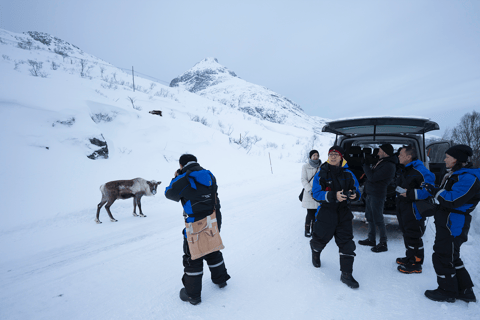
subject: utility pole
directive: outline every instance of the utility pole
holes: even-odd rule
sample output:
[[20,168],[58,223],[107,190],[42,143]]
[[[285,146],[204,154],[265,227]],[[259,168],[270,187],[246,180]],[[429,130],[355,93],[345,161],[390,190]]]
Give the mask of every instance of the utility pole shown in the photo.
[[271,169],[271,173],[273,174],[273,169],[271,161],[270,152],[269,153],[269,157]]
[[132,73],[133,87],[133,92],[135,92],[134,77],[134,68],[132,65]]

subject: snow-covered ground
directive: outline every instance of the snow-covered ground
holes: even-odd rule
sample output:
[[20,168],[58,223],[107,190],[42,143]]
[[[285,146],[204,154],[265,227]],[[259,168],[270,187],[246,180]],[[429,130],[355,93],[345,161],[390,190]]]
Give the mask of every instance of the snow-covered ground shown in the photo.
[[[338,250],[333,240],[322,253],[322,268],[312,267],[309,240],[302,235],[306,211],[299,203],[301,160],[312,147],[319,149],[322,160],[333,137],[329,135],[316,135],[304,129],[308,123],[292,126],[273,123],[251,118],[238,111],[188,92],[170,88],[142,79],[135,80],[145,89],[133,94],[125,83],[131,77],[99,60],[86,76],[80,77],[78,59],[95,59],[72,48],[70,62],[45,49],[24,50],[13,44],[21,36],[0,30],[0,67],[1,81],[0,102],[0,191],[2,202],[0,233],[0,319],[395,319],[409,317],[424,319],[479,319],[480,304],[458,301],[453,304],[432,302],[423,296],[424,290],[436,288],[436,277],[430,260],[434,236],[433,219],[429,219],[425,236],[426,260],[422,275],[403,275],[396,270],[395,258],[404,255],[403,243],[395,218],[388,217],[389,252],[375,254],[366,247],[357,246],[354,273],[361,286],[356,291],[340,282]],[[223,216],[222,233],[226,266],[232,278],[223,290],[211,283],[207,267],[203,280],[202,303],[195,307],[178,299],[182,273],[182,210],[180,204],[166,200],[162,193],[178,167],[178,157],[186,151],[197,155],[200,164],[214,173],[218,181]],[[142,198],[142,207],[147,218],[132,217],[132,200],[115,202],[111,209],[118,222],[110,223],[104,208],[100,214],[101,225],[94,222],[96,208],[101,196],[99,186],[106,181],[136,177],[162,181],[157,196]],[[462,245],[462,256],[480,297],[480,212],[477,208],[467,244]],[[94,160],[85,157],[95,149],[88,141],[92,137],[103,137],[108,144],[110,158]],[[355,242],[367,236],[362,214],[356,214],[354,225]],[[47,76],[31,76],[27,60],[43,61]],[[239,134],[262,139],[246,147],[234,141]],[[163,110],[164,117],[149,115],[148,110]],[[191,119],[196,115],[205,119],[206,125]],[[46,67],[56,61],[60,66],[55,70]],[[128,96],[134,98],[138,110],[133,108]]]

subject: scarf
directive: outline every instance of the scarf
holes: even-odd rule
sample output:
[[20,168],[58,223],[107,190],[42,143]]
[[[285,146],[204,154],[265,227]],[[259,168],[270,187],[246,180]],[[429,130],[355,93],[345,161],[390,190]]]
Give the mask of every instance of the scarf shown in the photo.
[[319,167],[321,163],[320,160],[321,159],[315,160],[309,159],[309,163],[312,167],[317,168]]

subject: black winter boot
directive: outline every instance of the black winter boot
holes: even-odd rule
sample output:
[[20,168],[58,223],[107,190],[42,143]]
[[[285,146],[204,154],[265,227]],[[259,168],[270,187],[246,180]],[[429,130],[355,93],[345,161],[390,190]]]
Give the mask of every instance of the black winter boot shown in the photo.
[[187,293],[185,288],[182,288],[180,291],[179,295],[181,300],[186,302],[190,302],[192,305],[196,305],[200,303],[201,302],[201,298],[200,297],[196,298],[193,298],[189,297]]
[[312,236],[311,229],[311,225],[309,224],[305,224],[305,237],[310,237]]
[[376,253],[388,251],[387,243],[385,242],[380,242],[379,244],[371,248],[371,251],[376,252]]
[[353,289],[359,288],[359,284],[353,277],[351,273],[343,272],[342,271],[340,280],[344,283],[351,288],[355,288]]
[[321,264],[320,257],[320,252],[315,250],[316,249],[312,249],[312,263],[314,267],[319,268],[320,268]]
[[400,264],[397,268],[398,271],[402,273],[410,274],[415,273],[421,273],[422,271],[422,265],[417,263],[408,263],[408,262],[405,264]]
[[451,303],[455,302],[456,298],[449,292],[444,290],[439,287],[440,288],[438,288],[434,290],[426,290],[425,292],[425,296],[431,300],[441,302],[447,302]]
[[223,282],[219,284],[217,284],[219,288],[225,288],[223,287],[227,286],[227,282]]
[[396,259],[396,263],[400,265],[404,265],[409,263],[409,259],[406,257],[401,257]]
[[457,298],[466,302],[476,302],[476,297],[473,291],[473,288],[469,288],[460,291],[458,296]]
[[372,241],[367,238],[368,239],[360,240],[359,239],[358,244],[365,246],[372,246],[372,247],[376,246],[376,242],[374,241]]

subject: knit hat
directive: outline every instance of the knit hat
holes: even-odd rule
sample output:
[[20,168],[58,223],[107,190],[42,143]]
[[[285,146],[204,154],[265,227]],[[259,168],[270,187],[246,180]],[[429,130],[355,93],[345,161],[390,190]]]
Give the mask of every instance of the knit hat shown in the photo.
[[183,154],[179,159],[179,163],[181,166],[185,166],[187,163],[192,161],[197,162],[197,158],[194,155],[190,154]]
[[451,156],[457,160],[457,161],[465,163],[468,161],[468,157],[473,155],[473,151],[470,146],[464,145],[455,145],[447,150],[445,153]]
[[344,158],[345,151],[344,150],[342,147],[336,145],[334,146],[333,146],[329,149],[328,154],[329,154],[333,151],[335,151],[339,153],[342,158]]
[[311,159],[311,158],[315,153],[319,154],[320,153],[316,150],[311,150],[309,153],[309,159]]
[[383,144],[378,147],[383,150],[388,156],[392,156],[394,153],[394,149],[392,145],[387,143],[388,144]]

